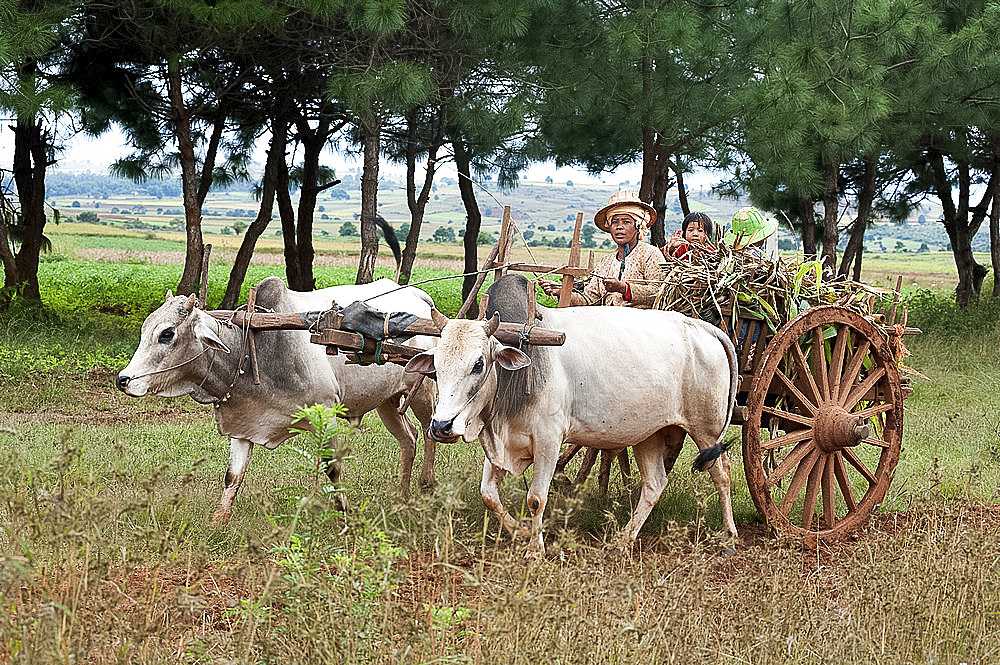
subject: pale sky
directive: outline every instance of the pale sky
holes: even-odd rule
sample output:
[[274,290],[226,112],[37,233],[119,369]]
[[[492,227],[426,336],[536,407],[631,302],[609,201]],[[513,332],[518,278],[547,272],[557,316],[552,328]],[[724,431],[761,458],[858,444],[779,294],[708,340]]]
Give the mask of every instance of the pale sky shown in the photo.
[[[131,152],[122,133],[114,129],[95,139],[80,133],[67,143],[64,151],[60,154],[58,168],[77,171],[89,170],[95,173],[106,173],[109,165],[116,159]],[[627,182],[637,190],[642,165],[638,162],[595,177],[580,168],[556,168],[553,162],[534,163],[520,175],[525,181],[542,181],[549,175],[556,182],[572,181],[578,185],[604,183],[612,185]],[[9,123],[5,122],[0,125],[0,167],[9,172],[13,157],[13,134],[9,128]],[[361,159],[328,150],[324,162],[338,171],[361,169]],[[709,187],[717,183],[721,176],[710,171],[700,170],[685,176],[685,183],[692,188],[702,186]],[[380,168],[382,172],[400,177],[405,173],[403,165],[384,162]],[[266,144],[263,140],[255,154],[255,158],[262,166],[265,156],[264,151]],[[453,163],[442,164],[441,175],[454,176],[455,170]]]

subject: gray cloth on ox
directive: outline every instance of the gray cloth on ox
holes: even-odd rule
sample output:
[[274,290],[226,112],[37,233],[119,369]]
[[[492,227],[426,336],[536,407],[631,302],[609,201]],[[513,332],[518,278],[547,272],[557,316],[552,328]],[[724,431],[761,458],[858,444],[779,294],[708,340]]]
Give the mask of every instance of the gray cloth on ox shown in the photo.
[[340,329],[360,334],[367,338],[380,342],[388,339],[405,340],[417,334],[406,330],[419,316],[404,312],[388,313],[388,325],[386,325],[386,313],[381,312],[360,301],[356,301],[344,307],[335,306],[336,311],[344,317]]

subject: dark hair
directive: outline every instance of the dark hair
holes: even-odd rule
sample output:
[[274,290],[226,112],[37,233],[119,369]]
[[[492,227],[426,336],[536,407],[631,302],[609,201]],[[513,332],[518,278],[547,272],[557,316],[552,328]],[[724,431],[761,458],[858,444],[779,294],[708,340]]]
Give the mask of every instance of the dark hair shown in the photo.
[[699,222],[709,240],[715,242],[714,231],[714,226],[710,217],[706,214],[702,212],[692,212],[687,215],[682,222],[681,231],[681,235],[684,236],[688,225],[693,222]]

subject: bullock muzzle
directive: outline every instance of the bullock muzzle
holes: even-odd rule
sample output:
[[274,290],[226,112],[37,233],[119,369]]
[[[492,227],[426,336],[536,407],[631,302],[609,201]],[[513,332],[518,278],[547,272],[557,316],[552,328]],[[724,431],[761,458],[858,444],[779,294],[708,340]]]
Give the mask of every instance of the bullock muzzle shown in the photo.
[[126,392],[129,383],[132,378],[122,374],[119,374],[116,378],[115,383],[116,387],[122,392]]
[[455,443],[461,436],[453,433],[452,429],[454,418],[446,421],[432,419],[428,431],[429,436],[436,441],[444,443]]

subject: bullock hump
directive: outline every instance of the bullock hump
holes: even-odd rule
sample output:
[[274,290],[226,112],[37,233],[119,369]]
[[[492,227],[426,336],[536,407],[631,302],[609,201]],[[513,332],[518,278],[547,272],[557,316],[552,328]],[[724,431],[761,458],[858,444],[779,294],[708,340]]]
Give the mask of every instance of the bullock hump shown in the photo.
[[495,314],[499,313],[501,322],[508,323],[527,323],[527,296],[528,280],[522,275],[514,273],[507,273],[499,278],[488,290],[488,296],[486,318],[489,319]]

